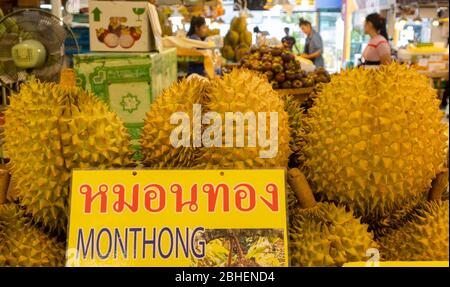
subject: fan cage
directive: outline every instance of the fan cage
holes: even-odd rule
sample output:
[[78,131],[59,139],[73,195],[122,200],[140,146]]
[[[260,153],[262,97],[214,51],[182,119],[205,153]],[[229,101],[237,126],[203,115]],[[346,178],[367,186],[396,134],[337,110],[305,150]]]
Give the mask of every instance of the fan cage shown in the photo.
[[[61,19],[46,10],[34,8],[29,8],[25,9],[20,9],[12,12],[6,15],[0,19],[0,24],[10,17],[23,13],[32,12],[45,14],[50,17],[61,23],[65,29],[66,33],[66,37],[71,37],[74,41],[76,49],[79,51],[79,47],[78,42],[74,33],[70,26]],[[20,91],[20,85],[25,81],[18,81],[11,83],[4,83],[0,78],[0,118],[2,118],[5,110],[6,110],[10,103],[10,97],[11,95]],[[3,164],[7,162],[7,159],[5,155],[5,151],[3,147],[3,128],[0,123],[0,164]],[[65,55],[63,53],[63,61]],[[64,43],[62,47],[64,47]]]
[[6,84],[28,80],[30,71],[39,79],[45,81],[58,82],[59,71],[63,68],[67,60],[64,45],[65,39],[72,38],[76,51],[80,51],[78,41],[71,27],[60,18],[45,10],[34,8],[15,10],[0,19],[0,24],[4,23],[11,27],[11,22],[19,28],[15,31],[4,34],[2,37],[4,47],[10,47],[18,42],[19,36],[23,39],[29,38],[38,40],[46,47],[47,53],[47,59],[44,66],[29,70],[17,68],[12,61],[11,55],[6,54],[6,58],[3,58],[4,71],[0,78],[0,83]]

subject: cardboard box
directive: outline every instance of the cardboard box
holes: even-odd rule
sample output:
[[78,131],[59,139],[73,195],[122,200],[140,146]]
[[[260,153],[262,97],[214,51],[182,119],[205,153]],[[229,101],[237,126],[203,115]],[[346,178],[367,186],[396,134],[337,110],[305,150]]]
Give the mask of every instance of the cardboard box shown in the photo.
[[74,55],[74,68],[77,75],[77,85],[91,91],[110,106],[111,110],[115,111],[124,122],[126,126],[129,130],[135,145],[137,149],[139,135],[144,124],[144,120],[152,102],[161,94],[162,90],[171,86],[177,79],[177,57],[175,48],[171,48],[163,50],[159,53],[93,53]]
[[152,35],[149,22],[148,11],[148,1],[89,1],[90,51],[97,51],[120,52],[148,52],[152,50]]

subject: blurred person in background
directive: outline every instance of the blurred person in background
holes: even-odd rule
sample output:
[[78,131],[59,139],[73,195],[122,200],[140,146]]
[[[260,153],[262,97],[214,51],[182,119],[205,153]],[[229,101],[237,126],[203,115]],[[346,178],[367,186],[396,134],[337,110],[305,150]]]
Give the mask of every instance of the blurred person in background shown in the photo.
[[283,45],[291,51],[293,51],[293,47],[295,46],[296,42],[295,38],[289,35],[290,30],[287,26],[286,28],[285,26],[284,31],[286,35],[282,38],[281,42],[282,40]]
[[259,27],[257,25],[253,30],[253,31],[256,36],[255,43],[256,41],[257,46],[262,46],[266,44],[266,39],[270,34],[266,31],[261,31]]
[[368,44],[364,50],[362,56],[364,60],[363,64],[366,66],[375,66],[392,63],[391,54],[391,48],[387,38],[389,38],[387,32],[385,19],[377,13],[374,13],[367,16],[365,22],[364,28],[365,34],[370,35],[370,40]]
[[[207,26],[205,18],[198,16],[200,17],[193,16],[191,20],[191,22],[189,30],[187,34],[187,38],[194,40],[203,41],[205,40],[207,36],[208,26]],[[205,71],[203,62],[189,62],[188,67],[188,73],[187,71],[188,76],[192,74],[197,74],[203,76],[205,76]]]
[[321,37],[319,33],[314,30],[310,22],[304,19],[300,19],[300,23],[299,24],[301,29],[303,33],[307,36],[303,53],[299,56],[311,60],[317,68],[324,67],[324,60],[322,55],[323,53],[323,42]]

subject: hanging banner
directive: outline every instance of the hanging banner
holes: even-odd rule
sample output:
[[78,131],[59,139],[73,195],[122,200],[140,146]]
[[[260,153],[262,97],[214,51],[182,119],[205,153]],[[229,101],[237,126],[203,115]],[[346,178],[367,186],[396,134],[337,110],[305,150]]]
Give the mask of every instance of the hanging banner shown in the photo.
[[67,258],[66,266],[288,266],[287,225],[285,191],[285,170],[80,170],[74,170],[72,177]]

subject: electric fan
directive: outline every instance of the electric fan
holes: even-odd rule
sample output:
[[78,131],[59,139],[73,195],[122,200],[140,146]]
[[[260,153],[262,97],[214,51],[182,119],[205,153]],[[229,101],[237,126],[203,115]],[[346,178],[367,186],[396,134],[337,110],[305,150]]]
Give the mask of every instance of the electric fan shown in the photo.
[[48,82],[57,82],[64,63],[64,42],[68,32],[76,40],[70,28],[64,24],[62,20],[49,12],[41,9],[22,9],[13,12],[0,19],[0,82],[6,84],[27,81],[33,79],[37,79]]

